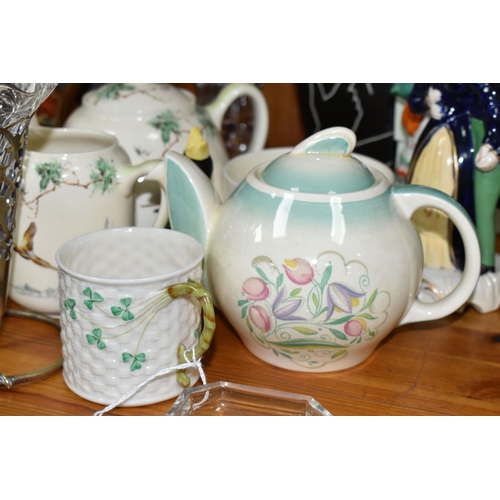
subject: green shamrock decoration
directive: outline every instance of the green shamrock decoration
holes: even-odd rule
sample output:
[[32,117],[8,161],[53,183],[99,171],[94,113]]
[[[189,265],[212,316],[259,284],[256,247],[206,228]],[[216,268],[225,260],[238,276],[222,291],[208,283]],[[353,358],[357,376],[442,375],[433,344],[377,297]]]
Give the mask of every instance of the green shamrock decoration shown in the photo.
[[83,292],[83,294],[90,298],[88,300],[84,300],[84,303],[89,310],[92,310],[93,306],[94,303],[103,302],[104,298],[99,294],[97,292],[93,294],[90,288],[86,288]]
[[106,344],[101,340],[102,332],[101,328],[96,328],[92,330],[92,335],[88,334],[87,333],[86,338],[89,344],[94,344],[96,341],[98,349],[102,349],[106,348]]
[[139,362],[144,362],[146,361],[146,357],[145,353],[140,353],[134,356],[130,353],[124,352],[122,355],[123,362],[127,362],[131,360],[133,360],[132,364],[130,368],[130,371],[134,371],[138,369],[142,368],[142,366]]
[[134,319],[134,315],[128,310],[129,305],[130,306],[132,299],[130,298],[123,298],[125,299],[120,299],[120,302],[125,306],[125,310],[121,307],[117,306],[113,306],[111,307],[111,311],[114,316],[119,316],[121,315],[123,320],[125,321],[129,321],[133,319]]
[[65,310],[70,311],[70,317],[75,320],[76,320],[76,313],[74,310],[75,304],[76,306],[76,301],[73,299],[69,298],[66,300],[64,300],[64,306]]

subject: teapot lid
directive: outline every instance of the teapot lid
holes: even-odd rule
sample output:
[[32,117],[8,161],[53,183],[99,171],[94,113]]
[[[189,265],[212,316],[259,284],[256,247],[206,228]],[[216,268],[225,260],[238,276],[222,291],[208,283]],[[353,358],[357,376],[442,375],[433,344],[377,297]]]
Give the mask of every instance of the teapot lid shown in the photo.
[[350,129],[342,127],[333,127],[322,131],[308,138],[295,147],[291,152],[280,157],[269,164],[261,173],[261,179],[268,185],[289,191],[314,194],[345,194],[365,190],[375,185],[377,181],[372,172],[360,161],[350,155],[356,144],[356,136]]

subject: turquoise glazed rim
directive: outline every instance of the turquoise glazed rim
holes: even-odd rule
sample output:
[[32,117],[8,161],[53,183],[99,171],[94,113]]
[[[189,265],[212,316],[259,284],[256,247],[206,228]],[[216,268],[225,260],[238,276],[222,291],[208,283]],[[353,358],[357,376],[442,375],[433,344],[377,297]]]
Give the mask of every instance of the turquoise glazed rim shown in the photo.
[[350,154],[354,149],[356,142],[356,135],[350,130],[343,127],[334,127],[321,131],[302,142],[289,153],[278,158],[269,164],[261,174],[262,181],[270,186],[281,189],[298,193],[334,195],[352,193],[368,189],[376,184],[376,179],[372,172],[361,162]]

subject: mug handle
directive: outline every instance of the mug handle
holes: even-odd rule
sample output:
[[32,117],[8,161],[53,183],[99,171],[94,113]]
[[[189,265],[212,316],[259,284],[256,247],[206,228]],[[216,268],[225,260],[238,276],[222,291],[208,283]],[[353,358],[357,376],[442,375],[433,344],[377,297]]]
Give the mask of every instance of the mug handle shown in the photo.
[[[183,282],[166,287],[166,293],[173,299],[180,297],[186,297],[195,299],[200,303],[203,313],[203,327],[199,338],[194,350],[194,358],[199,359],[209,348],[212,340],[215,328],[215,315],[213,303],[210,293],[200,284],[196,282]],[[184,344],[179,344],[177,351],[179,365],[185,363],[186,359],[190,362],[194,361],[191,350],[188,350]],[[177,382],[184,387],[189,387],[191,382],[184,369],[177,370]]]
[[439,319],[455,312],[471,297],[480,275],[481,263],[481,255],[480,248],[474,225],[469,216],[462,206],[452,198],[439,190],[422,186],[414,185],[410,186],[395,186],[391,188],[395,202],[409,220],[416,210],[426,207],[438,209],[445,213],[457,228],[463,240],[466,256],[464,269],[460,281],[454,290],[445,297],[433,303],[424,303],[415,298],[413,304],[398,325],[416,322]]
[[249,97],[254,105],[255,125],[248,151],[259,151],[264,148],[267,140],[269,125],[269,114],[266,100],[260,89],[253,84],[245,83],[231,83],[222,88],[215,100],[203,108],[208,112],[208,113],[216,129],[220,132],[222,128],[223,119],[226,112],[233,102],[240,97],[245,95]]

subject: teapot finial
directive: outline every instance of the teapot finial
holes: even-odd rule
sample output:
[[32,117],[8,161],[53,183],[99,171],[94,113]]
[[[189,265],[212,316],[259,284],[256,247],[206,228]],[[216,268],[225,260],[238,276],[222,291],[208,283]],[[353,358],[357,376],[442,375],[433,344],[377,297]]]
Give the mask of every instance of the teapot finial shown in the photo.
[[291,151],[290,155],[311,154],[316,154],[320,153],[347,156],[351,154],[356,144],[356,134],[351,130],[344,127],[333,127],[321,131],[311,136],[299,144]]

